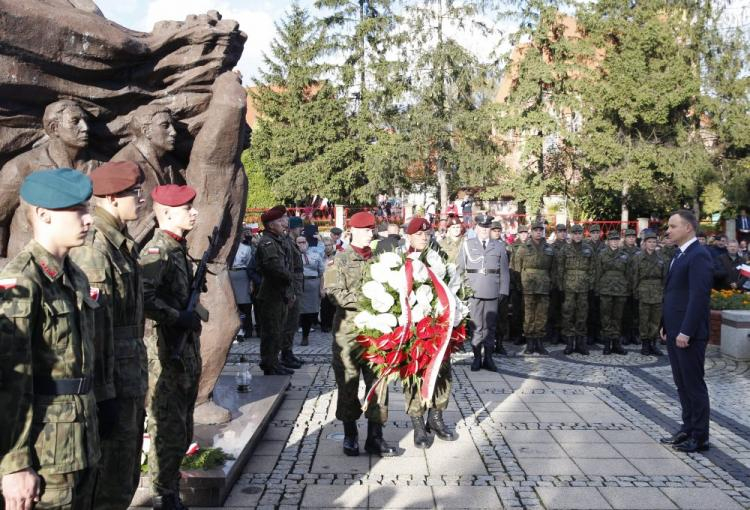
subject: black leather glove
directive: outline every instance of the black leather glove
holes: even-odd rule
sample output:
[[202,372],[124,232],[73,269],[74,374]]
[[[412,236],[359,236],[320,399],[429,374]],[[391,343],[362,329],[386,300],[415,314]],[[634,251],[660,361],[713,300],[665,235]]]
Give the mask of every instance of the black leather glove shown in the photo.
[[97,403],[97,409],[99,429],[100,438],[106,438],[111,435],[118,420],[118,411],[117,404],[115,399],[107,399],[109,400],[104,400]]
[[181,311],[175,324],[179,327],[186,330],[190,330],[198,333],[201,329],[201,322],[199,317],[194,311],[184,310]]

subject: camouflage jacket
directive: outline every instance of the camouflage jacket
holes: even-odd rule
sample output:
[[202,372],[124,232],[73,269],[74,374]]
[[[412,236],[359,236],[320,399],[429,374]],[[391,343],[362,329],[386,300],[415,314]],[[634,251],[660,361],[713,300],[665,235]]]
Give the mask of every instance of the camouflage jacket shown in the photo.
[[328,295],[336,306],[333,322],[333,335],[354,339],[357,329],[353,321],[354,317],[360,312],[360,301],[362,297],[361,290],[367,276],[370,263],[349,246],[344,251],[337,254],[331,265],[327,268],[324,278],[324,285]]
[[541,239],[537,244],[530,237],[526,242],[520,246],[513,256],[515,270],[520,273],[523,293],[528,294],[549,294],[551,287],[551,283],[555,277],[555,260],[553,247]]
[[[188,255],[185,243],[163,230],[156,229],[152,238],[143,248],[140,255],[143,282],[146,322],[148,359],[159,359],[163,364],[169,362],[172,346],[185,331],[175,325],[181,311],[187,308],[194,274],[192,262]],[[200,367],[200,354],[199,335],[190,331],[183,354],[183,362],[195,363]]]
[[456,263],[459,252],[464,241],[463,237],[456,238],[446,237],[438,243],[443,252],[446,254],[446,258],[447,262]]
[[68,473],[96,465],[100,456],[96,404],[93,389],[84,394],[44,395],[34,390],[50,380],[94,378],[94,349],[93,340],[94,314],[98,305],[91,295],[88,281],[84,273],[67,258],[62,265],[38,243],[33,240],[0,272],[0,407],[3,411],[0,421],[0,476],[31,467],[42,475]]
[[630,263],[630,257],[627,252],[619,248],[615,250],[608,248],[599,253],[597,258],[596,281],[596,287],[600,295],[621,296],[630,296],[630,280],[628,274]]
[[284,238],[266,230],[261,236],[256,253],[256,270],[261,275],[262,279],[257,295],[257,299],[264,300],[282,299],[288,301],[294,294],[291,265],[291,255]]
[[143,287],[140,267],[138,263],[138,248],[125,227],[121,227],[115,218],[101,208],[94,208],[93,215],[94,223],[83,246],[72,250],[70,257],[86,274],[92,288],[98,293],[100,306],[96,314],[96,333],[94,338],[96,353],[94,390],[98,401],[118,397],[145,397],[148,382],[146,352],[143,340],[145,319],[143,307]]
[[601,240],[601,239],[597,241],[593,241],[589,238],[583,240],[583,242],[584,242],[590,245],[594,251],[595,255],[597,255],[606,248],[605,242]]
[[304,283],[303,273],[304,267],[302,254],[296,243],[297,242],[288,235],[284,237],[287,244],[287,249],[289,254],[290,268],[292,275],[292,287],[297,298],[302,298]]
[[520,272],[515,268],[515,261],[518,250],[523,243],[517,238],[512,244],[508,246],[509,265],[510,281],[510,291],[521,291],[522,288]]
[[638,253],[632,260],[630,273],[632,279],[631,283],[634,297],[644,303],[651,304],[658,304],[662,302],[663,292],[665,282],[669,267],[669,263],[665,256],[656,250],[650,255],[645,250]]
[[626,245],[622,247],[622,250],[626,252],[631,258],[633,257],[641,251],[639,247],[637,245],[633,246],[628,246]]
[[563,247],[558,256],[558,285],[561,290],[569,292],[587,292],[592,288],[595,272],[596,262],[596,258],[593,247],[586,243],[581,242],[579,243],[573,242]]

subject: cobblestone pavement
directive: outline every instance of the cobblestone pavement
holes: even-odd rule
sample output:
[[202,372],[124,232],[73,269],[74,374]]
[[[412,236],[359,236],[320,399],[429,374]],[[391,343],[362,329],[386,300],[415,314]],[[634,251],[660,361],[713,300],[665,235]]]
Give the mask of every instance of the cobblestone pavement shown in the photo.
[[[552,349],[551,356],[518,356],[519,347],[509,346],[510,357],[496,357],[500,373],[469,371],[469,354],[454,355],[453,399],[445,416],[461,436],[455,443],[436,440],[429,450],[415,449],[400,386],[390,385],[390,413],[384,436],[402,450],[400,457],[385,459],[370,456],[346,457],[341,453],[342,426],[335,418],[335,382],[330,363],[330,334],[312,333],[309,347],[295,347],[295,353],[307,363],[295,373],[283,403],[224,506],[250,508],[455,508],[574,509],[750,509],[750,365],[722,357],[717,349],[710,346],[706,364],[706,376],[712,401],[711,450],[705,454],[681,454],[657,442],[659,438],[676,430],[680,414],[667,358],[643,357],[632,345],[628,356],[577,355],[563,356],[561,346]],[[256,337],[233,346],[227,370],[243,355],[251,362],[258,362],[259,341]],[[366,434],[366,422],[359,421],[361,448]]]

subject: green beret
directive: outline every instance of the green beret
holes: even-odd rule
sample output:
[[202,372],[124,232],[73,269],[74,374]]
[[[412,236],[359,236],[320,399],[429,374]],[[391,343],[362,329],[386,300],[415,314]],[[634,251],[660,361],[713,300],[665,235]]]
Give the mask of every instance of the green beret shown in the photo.
[[93,191],[92,179],[78,171],[70,168],[59,168],[50,170],[38,170],[29,175],[23,182],[20,189],[20,195],[23,200],[32,205],[49,209],[63,209],[75,206],[89,200]]
[[644,240],[651,239],[656,239],[657,237],[656,231],[651,229],[647,229],[642,232],[643,238]]
[[589,232],[600,232],[601,230],[600,226],[597,224],[595,224],[589,227]]
[[304,226],[302,218],[298,216],[290,216],[289,219],[288,225],[290,229],[293,228],[301,228]]
[[583,233],[583,229],[582,225],[576,224],[571,226],[571,232],[575,234],[576,233]]
[[615,229],[611,230],[607,233],[607,240],[619,240],[620,238],[620,232]]
[[635,236],[637,235],[635,230],[633,229],[626,229],[625,232],[625,236]]
[[520,225],[517,230],[519,233],[524,232],[528,232],[529,230],[529,229],[528,225]]

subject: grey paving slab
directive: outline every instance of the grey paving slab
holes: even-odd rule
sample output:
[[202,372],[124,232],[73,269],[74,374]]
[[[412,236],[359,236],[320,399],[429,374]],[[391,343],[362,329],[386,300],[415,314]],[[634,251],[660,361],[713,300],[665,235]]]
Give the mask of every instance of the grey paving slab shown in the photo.
[[311,473],[334,473],[341,474],[346,473],[350,474],[357,473],[366,473],[370,467],[370,460],[368,455],[361,455],[357,457],[350,457],[341,454],[337,455],[316,455],[312,465]]
[[658,444],[641,430],[602,430],[600,433],[604,439],[611,443],[651,443]]
[[369,487],[365,485],[308,485],[305,489],[301,504],[301,508],[368,508],[368,501]]
[[425,476],[429,474],[427,462],[424,456],[420,457],[412,456],[401,456],[385,458],[372,457],[369,473],[375,475],[409,475],[421,477]]
[[537,422],[539,421],[536,415],[530,412],[501,412],[493,411],[491,414],[493,420],[500,423],[522,423]]
[[492,487],[456,486],[432,486],[434,499],[436,503],[436,508],[441,509],[458,509],[465,508],[478,509],[482,508],[491,509],[499,509],[503,508],[496,490]]
[[535,412],[534,413],[540,422],[549,423],[569,423],[574,424],[586,421],[577,414],[572,412],[568,413],[542,412]]
[[552,435],[547,430],[506,430],[501,433],[508,443],[538,443],[542,442],[547,443],[554,443],[555,441]]
[[416,509],[430,509],[435,507],[432,489],[428,486],[409,486],[406,490],[402,487],[384,486],[371,486],[369,494],[369,508],[387,509],[391,508]]
[[264,441],[259,444],[253,452],[253,456],[264,456],[269,455],[278,456],[284,448],[287,442],[283,441],[272,441]]
[[619,510],[673,510],[678,507],[657,488],[645,487],[602,487],[599,490],[604,497],[613,508]]
[[674,459],[675,456],[671,449],[658,443],[652,442],[650,443],[611,443],[612,448],[613,447],[625,456],[632,459],[643,458],[647,458],[654,459],[658,458],[669,459]]
[[510,447],[514,454],[518,458],[567,458],[568,456],[565,451],[560,445],[553,443],[525,443],[511,442]]
[[468,448],[463,452],[453,450],[450,452],[444,451],[439,447],[443,446],[437,442],[426,453],[426,464],[430,474],[435,476],[450,475],[460,475],[464,476],[477,475],[481,476],[489,474],[481,457],[474,447]]
[[559,443],[583,443],[587,444],[594,443],[602,443],[606,440],[595,430],[551,430],[550,433]]
[[698,476],[698,473],[681,460],[677,458],[659,458],[653,459],[629,458],[630,462],[642,473],[646,475]]
[[528,475],[547,475],[556,476],[579,475],[583,473],[576,463],[569,459],[565,458],[548,459],[536,458],[519,458],[518,462],[522,470]]
[[573,458],[601,458],[605,459],[610,458],[614,459],[623,457],[623,455],[607,443],[579,443],[561,443],[561,445],[567,455]]
[[278,455],[258,455],[252,454],[243,471],[243,474],[252,473],[271,473],[278,459]]
[[742,507],[721,491],[714,488],[665,488],[661,490],[669,498],[682,510],[742,510]]
[[611,509],[612,507],[596,488],[580,487],[537,487],[536,490],[544,506],[548,510],[600,510]]
[[611,459],[589,458],[575,458],[574,461],[580,468],[583,473],[587,475],[602,476],[632,476],[640,474],[639,470],[631,463],[624,459]]
[[526,404],[531,412],[536,412],[566,413],[565,412],[569,413],[573,410],[572,407],[563,402],[541,402],[531,401]]

